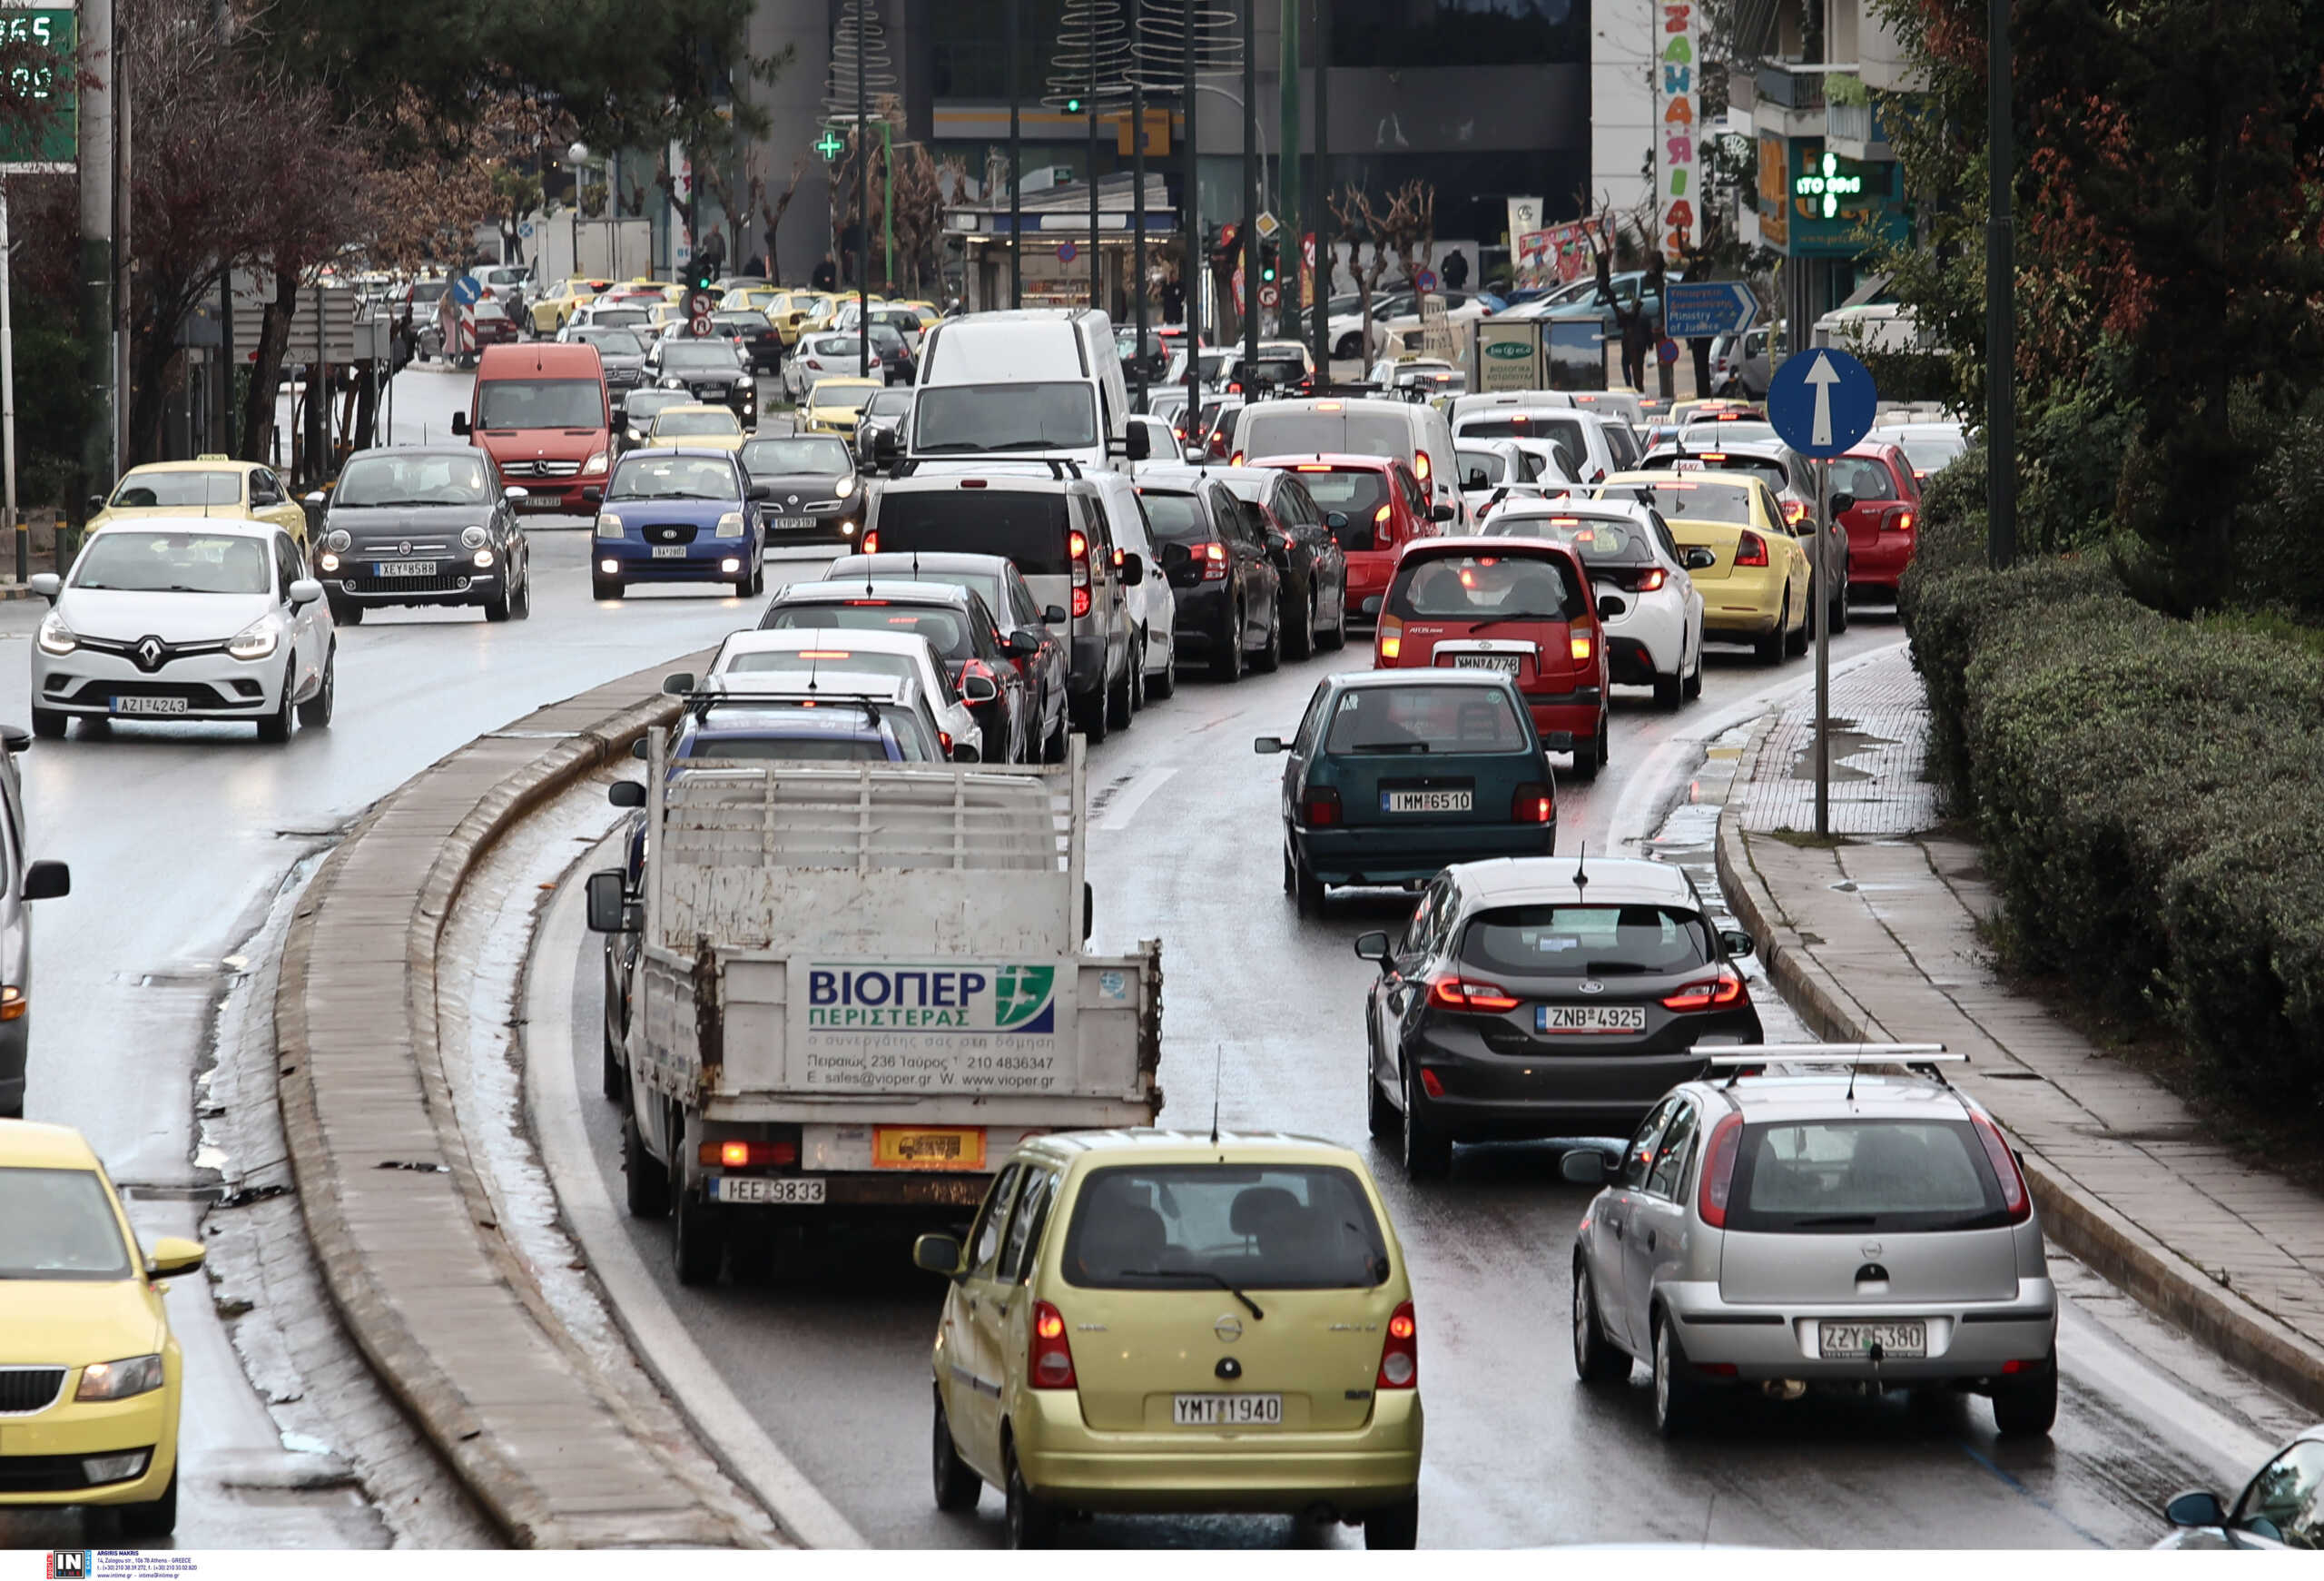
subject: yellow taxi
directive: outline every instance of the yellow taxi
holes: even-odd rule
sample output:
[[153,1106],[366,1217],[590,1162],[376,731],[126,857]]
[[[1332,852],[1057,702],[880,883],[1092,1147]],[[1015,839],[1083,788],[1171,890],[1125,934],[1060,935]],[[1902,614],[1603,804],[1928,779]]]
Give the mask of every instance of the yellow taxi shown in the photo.
[[772,319],[774,305],[788,294],[783,288],[773,285],[745,285],[730,289],[721,301],[721,311],[754,311],[767,312]]
[[560,282],[545,295],[528,303],[527,311],[532,330],[537,335],[553,335],[564,328],[575,308],[603,291],[612,282],[576,278]]
[[800,406],[797,427],[800,433],[823,432],[852,436],[862,407],[872,394],[886,387],[881,380],[850,376],[834,376],[821,379],[809,388]]
[[116,521],[139,517],[197,515],[269,521],[290,534],[304,551],[308,539],[305,510],[271,468],[218,454],[205,454],[189,461],[154,462],[133,467],[121,478],[109,498],[94,496],[88,499],[90,532]]
[[650,448],[722,449],[738,452],[750,435],[734,411],[724,405],[687,404],[665,408],[655,415],[644,443]]
[[1706,639],[1749,642],[1761,662],[1773,664],[1807,649],[1814,589],[1809,548],[1794,536],[1771,489],[1757,476],[1739,473],[1631,471],[1615,473],[1597,488],[1593,497],[1640,503],[1660,512],[1681,549],[1708,548],[1714,557],[1711,565],[1690,568],[1691,578],[1704,600],[1703,623]]
[[941,309],[928,301],[911,300],[896,302],[890,305],[910,310],[919,317],[923,331],[941,321],[943,315]]
[[166,1536],[176,1524],[182,1358],[163,1302],[161,1282],[201,1268],[205,1250],[195,1241],[165,1236],[142,1252],[111,1181],[84,1139],[68,1127],[0,1121],[0,1507],[107,1506],[116,1509],[124,1530],[141,1537]]
[[999,1172],[964,1244],[948,1234],[921,1237],[914,1262],[950,1280],[933,1352],[933,1495],[941,1510],[972,1510],[988,1482],[1003,1493],[1010,1546],[1039,1548],[1055,1541],[1061,1518],[1091,1512],[1318,1512],[1364,1527],[1368,1547],[1414,1546],[1423,1441],[1415,1309],[1402,1250],[1362,1157],[1330,1142],[1278,1134],[1199,1134],[1142,1130],[1054,1133],[1022,1142]]

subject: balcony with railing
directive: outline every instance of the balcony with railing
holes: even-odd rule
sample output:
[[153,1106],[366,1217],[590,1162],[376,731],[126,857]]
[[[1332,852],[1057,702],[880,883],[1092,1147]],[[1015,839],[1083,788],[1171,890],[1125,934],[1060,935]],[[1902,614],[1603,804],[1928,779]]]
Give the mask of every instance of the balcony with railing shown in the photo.
[[1825,77],[1830,71],[1852,69],[1818,63],[1772,60],[1760,63],[1754,76],[1755,101],[1754,122],[1761,130],[1779,132],[1787,136],[1816,136],[1824,133],[1826,107]]

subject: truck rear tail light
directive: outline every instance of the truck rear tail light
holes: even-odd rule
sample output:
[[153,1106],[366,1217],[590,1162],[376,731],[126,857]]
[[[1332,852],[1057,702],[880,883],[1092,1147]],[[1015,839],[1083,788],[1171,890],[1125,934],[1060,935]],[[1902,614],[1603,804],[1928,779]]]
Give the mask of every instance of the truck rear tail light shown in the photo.
[[1516,823],[1547,825],[1554,820],[1554,802],[1551,787],[1546,784],[1529,782],[1519,786],[1513,795],[1511,814],[1512,821]]
[[1059,1309],[1046,1300],[1034,1302],[1030,1326],[1029,1369],[1033,1388],[1065,1389],[1078,1387],[1065,1322]]
[[1767,543],[1758,534],[1746,530],[1740,534],[1733,565],[1738,568],[1766,568],[1770,564]]
[[1436,1008],[1464,1012],[1500,1013],[1516,1009],[1521,1002],[1498,984],[1452,976],[1443,976],[1431,981],[1429,987],[1429,1003]]
[[1688,984],[1663,998],[1664,1008],[1679,1012],[1692,1012],[1728,1008],[1746,1001],[1747,992],[1742,977],[1730,966],[1721,965],[1714,977]]
[[1725,1226],[1743,1122],[1740,1113],[1730,1112],[1718,1122],[1710,1136],[1699,1187],[1698,1212],[1708,1226],[1721,1230]]
[[698,1161],[704,1167],[729,1169],[793,1165],[799,1161],[799,1145],[792,1141],[728,1141],[702,1142],[698,1149]]
[[1312,828],[1338,826],[1342,821],[1342,805],[1338,792],[1334,786],[1312,787],[1304,794],[1301,804],[1301,819],[1305,825]]
[[2014,1156],[1993,1121],[1982,1113],[1973,1112],[1971,1118],[2001,1188],[2005,1208],[2012,1222],[2022,1222],[2031,1215],[2032,1208],[2029,1191]]
[[1396,1307],[1388,1324],[1375,1388],[1382,1389],[1409,1389],[1417,1387],[1417,1330],[1413,1302],[1405,1299]]

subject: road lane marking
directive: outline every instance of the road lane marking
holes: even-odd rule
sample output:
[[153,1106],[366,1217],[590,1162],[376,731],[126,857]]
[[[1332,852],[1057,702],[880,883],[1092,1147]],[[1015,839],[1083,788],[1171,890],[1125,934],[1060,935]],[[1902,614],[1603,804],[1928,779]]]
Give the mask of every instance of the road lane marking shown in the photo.
[[1162,767],[1150,772],[1141,779],[1134,782],[1120,795],[1113,799],[1097,827],[1105,831],[1119,831],[1127,828],[1146,802],[1178,772],[1175,767]]

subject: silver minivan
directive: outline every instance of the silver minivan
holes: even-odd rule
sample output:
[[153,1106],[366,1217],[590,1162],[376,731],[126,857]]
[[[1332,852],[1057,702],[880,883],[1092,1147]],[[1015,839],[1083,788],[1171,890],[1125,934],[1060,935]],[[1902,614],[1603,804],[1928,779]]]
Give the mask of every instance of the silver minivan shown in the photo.
[[1721,1049],[1706,1078],[1679,1085],[1649,1112],[1617,1159],[1591,1150],[1566,1153],[1561,1169],[1568,1181],[1603,1186],[1581,1220],[1572,1255],[1572,1336],[1576,1371],[1585,1385],[1621,1384],[1638,1358],[1653,1370],[1655,1425],[1667,1437],[1696,1426],[1725,1390],[1797,1399],[1813,1388],[1969,1392],[1988,1395],[2002,1435],[2046,1435],[2056,1417],[2058,1303],[2033,1201],[2016,1157],[1989,1113],[1926,1065],[1907,1075],[1871,1074],[1838,1050]]
[[65,863],[28,859],[23,795],[15,759],[31,746],[32,735],[22,727],[0,726],[0,1118],[19,1119],[25,1114],[29,1024],[30,923],[27,903],[63,896],[70,892],[69,870]]

